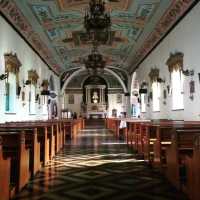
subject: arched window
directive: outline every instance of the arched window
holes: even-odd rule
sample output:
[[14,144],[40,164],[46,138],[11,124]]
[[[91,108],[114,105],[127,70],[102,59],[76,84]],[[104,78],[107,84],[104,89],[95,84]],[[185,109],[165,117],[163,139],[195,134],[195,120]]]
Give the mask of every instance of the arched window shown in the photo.
[[52,75],[51,74],[49,81],[49,88],[51,91],[55,91],[54,79]]
[[5,97],[5,110],[6,112],[15,113],[16,111],[16,87],[17,89],[16,84],[16,75],[13,73],[9,73],[8,79],[7,80],[5,84],[5,91],[6,89],[5,94],[6,94]]
[[39,77],[36,71],[37,70],[29,70],[28,73],[28,79],[30,83],[29,92],[28,90],[29,94],[28,92],[29,96],[29,114],[34,115],[36,114],[36,94],[37,82]]
[[42,82],[42,85],[40,85],[44,88],[43,89],[41,93],[42,97],[42,114],[46,116],[47,114],[48,116],[48,102],[49,88],[49,81],[46,79],[45,78]]
[[172,110],[177,110],[184,109],[184,104],[183,87],[183,81],[184,83],[183,75],[182,70],[183,72],[183,53],[179,52],[173,54],[172,53],[167,61],[168,68],[170,73],[171,84],[172,92]]
[[29,114],[34,115],[36,114],[36,86],[31,84],[29,90]]
[[155,112],[159,112],[160,110],[160,95],[161,91],[160,93],[161,88],[159,87],[161,87],[159,82],[155,81],[152,83],[152,88],[153,96],[152,94],[153,102],[153,111]]
[[184,109],[184,105],[183,92],[183,79],[184,81],[182,71],[178,70],[173,70],[173,71],[171,75],[172,92],[172,110],[183,109]]
[[16,102],[17,90],[19,86],[19,72],[21,65],[21,63],[18,58],[16,54],[8,53],[6,54],[4,54],[5,64],[5,71],[8,75],[8,77],[5,83],[5,112],[14,113],[16,112]]
[[131,92],[131,113],[132,117],[136,117],[140,116],[140,103],[138,102],[139,94],[139,83],[137,79],[137,75],[135,71],[132,77]]
[[141,96],[141,112],[144,113],[146,112],[146,94],[142,93]]
[[155,112],[159,112],[160,110],[160,101],[161,89],[161,85],[159,81],[158,83],[159,75],[159,69],[155,68],[152,68],[149,74],[150,79],[152,86],[152,91],[153,95],[152,93],[153,107],[153,111]]

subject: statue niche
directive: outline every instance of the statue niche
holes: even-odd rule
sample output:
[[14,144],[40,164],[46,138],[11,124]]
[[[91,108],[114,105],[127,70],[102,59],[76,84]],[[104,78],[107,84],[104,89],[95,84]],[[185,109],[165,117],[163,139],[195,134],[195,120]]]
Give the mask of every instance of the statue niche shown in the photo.
[[96,76],[90,76],[84,83],[83,88],[83,92],[84,96],[83,96],[85,108],[85,113],[82,114],[84,115],[88,118],[95,116],[96,117],[104,117],[107,112],[106,107],[107,109],[107,85],[104,79],[100,77]]
[[92,103],[96,104],[99,103],[99,96],[97,91],[93,91],[92,94]]

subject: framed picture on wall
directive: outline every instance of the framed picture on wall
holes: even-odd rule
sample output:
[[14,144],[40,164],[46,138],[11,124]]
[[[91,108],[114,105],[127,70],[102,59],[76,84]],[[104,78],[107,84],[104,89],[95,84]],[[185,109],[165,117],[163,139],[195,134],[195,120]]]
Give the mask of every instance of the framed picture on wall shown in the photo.
[[74,104],[74,95],[73,94],[69,94],[68,99],[68,104]]
[[117,94],[117,103],[122,103],[122,95],[121,94]]

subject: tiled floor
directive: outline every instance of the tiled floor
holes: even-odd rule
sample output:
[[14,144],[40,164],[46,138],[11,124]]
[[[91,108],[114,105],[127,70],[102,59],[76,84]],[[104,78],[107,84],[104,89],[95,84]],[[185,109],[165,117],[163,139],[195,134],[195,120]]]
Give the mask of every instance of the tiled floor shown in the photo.
[[34,180],[30,182],[24,190],[18,195],[17,200],[98,200],[181,200],[185,200],[185,198],[172,187],[167,182],[164,178],[144,164],[142,160],[136,160],[134,154],[125,144],[114,139],[113,135],[106,130],[102,129],[91,129],[87,130],[83,130],[79,135],[66,145],[63,151],[59,153],[51,163],[40,172],[39,172]]

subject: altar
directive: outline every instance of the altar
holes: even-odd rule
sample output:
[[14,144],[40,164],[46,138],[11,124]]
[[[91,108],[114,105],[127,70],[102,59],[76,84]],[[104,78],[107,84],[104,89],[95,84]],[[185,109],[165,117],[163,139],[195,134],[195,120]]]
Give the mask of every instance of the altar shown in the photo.
[[86,94],[85,92],[86,98],[85,106],[86,108],[85,116],[88,118],[104,118],[107,114],[107,105],[105,96],[105,92],[106,86],[104,85],[86,85],[85,88]]

